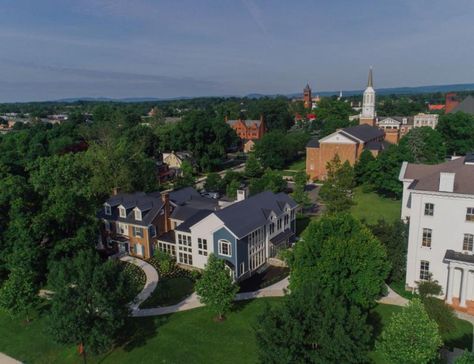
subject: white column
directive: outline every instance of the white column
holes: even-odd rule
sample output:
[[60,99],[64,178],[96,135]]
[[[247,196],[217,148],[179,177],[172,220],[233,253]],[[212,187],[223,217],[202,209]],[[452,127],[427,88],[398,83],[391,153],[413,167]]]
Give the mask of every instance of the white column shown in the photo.
[[460,307],[467,307],[466,304],[467,292],[468,282],[469,270],[465,268],[463,268],[462,281],[461,288]]
[[449,263],[448,268],[448,280],[447,293],[447,297],[446,299],[448,304],[452,304],[453,290],[454,278],[455,268],[451,265],[453,264]]

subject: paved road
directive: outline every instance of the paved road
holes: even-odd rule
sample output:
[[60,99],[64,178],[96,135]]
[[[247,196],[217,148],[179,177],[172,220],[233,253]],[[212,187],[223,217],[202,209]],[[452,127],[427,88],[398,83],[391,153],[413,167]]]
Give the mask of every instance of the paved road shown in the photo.
[[0,364],[21,364],[21,362],[6,355],[7,354],[0,353]]

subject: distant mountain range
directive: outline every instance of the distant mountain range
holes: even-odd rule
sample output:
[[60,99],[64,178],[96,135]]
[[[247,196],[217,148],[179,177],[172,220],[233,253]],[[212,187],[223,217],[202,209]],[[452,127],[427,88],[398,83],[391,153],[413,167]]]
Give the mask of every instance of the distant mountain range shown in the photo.
[[[434,85],[427,86],[407,87],[383,88],[377,88],[376,91],[378,95],[401,94],[409,94],[457,92],[474,90],[474,83],[468,83],[466,84]],[[142,102],[165,101],[188,99],[196,98],[194,97],[184,97],[162,98],[145,97],[123,98],[114,98],[100,97],[96,98],[92,97],[80,97],[76,98],[67,98],[55,100],[53,102],[66,102],[89,101],[131,102]],[[285,95],[277,94],[268,95],[266,94],[252,93],[243,96],[247,98],[255,98],[270,97],[285,96],[290,98],[301,97],[302,93],[283,94]],[[341,91],[323,91],[313,90],[313,95],[327,96],[338,95]],[[362,94],[364,90],[342,90],[344,96],[350,96]],[[238,95],[226,95],[221,97],[243,97]]]

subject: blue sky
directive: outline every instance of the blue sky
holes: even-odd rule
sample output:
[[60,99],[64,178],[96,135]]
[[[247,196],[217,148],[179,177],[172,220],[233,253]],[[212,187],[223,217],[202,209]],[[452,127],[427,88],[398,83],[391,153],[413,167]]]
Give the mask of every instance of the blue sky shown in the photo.
[[48,100],[69,97],[168,97],[221,95],[257,93],[298,93],[307,82],[316,90],[360,89],[365,85],[369,65],[374,65],[375,88],[474,82],[474,50],[472,39],[474,32],[474,0],[335,0],[330,1],[308,0],[173,0],[0,0],[0,101]]

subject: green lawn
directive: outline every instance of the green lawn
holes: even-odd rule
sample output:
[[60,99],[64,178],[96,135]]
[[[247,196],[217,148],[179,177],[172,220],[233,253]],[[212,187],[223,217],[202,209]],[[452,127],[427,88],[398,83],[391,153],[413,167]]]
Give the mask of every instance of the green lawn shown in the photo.
[[192,280],[186,277],[178,277],[174,278],[166,278],[160,279],[156,289],[148,299],[140,305],[140,308],[151,308],[161,306],[167,306],[177,304],[192,293],[194,289],[194,284]]
[[[257,350],[253,328],[257,322],[257,316],[264,311],[266,303],[279,304],[280,298],[269,298],[240,302],[225,322],[215,322],[212,315],[204,307],[167,316],[133,319],[126,329],[128,339],[117,349],[99,357],[89,357],[88,363],[178,363],[190,362],[195,363],[257,363]],[[28,363],[81,363],[82,359],[77,356],[75,348],[54,344],[44,330],[44,319],[38,319],[27,325],[11,319],[5,313],[0,313],[0,351]],[[398,306],[378,305],[370,317],[375,333],[380,334],[382,325],[387,323],[391,314],[400,310]],[[448,343],[458,343],[470,348],[472,340],[472,327],[470,323],[458,320],[457,324],[458,332],[448,339]],[[373,352],[369,355],[377,363],[382,363],[379,353]]]
[[380,219],[384,219],[389,222],[391,222],[400,219],[401,207],[401,201],[382,197],[373,192],[364,193],[361,187],[355,188],[354,201],[356,205],[352,207],[351,211],[354,216],[362,220],[363,219],[371,224],[375,223]]

